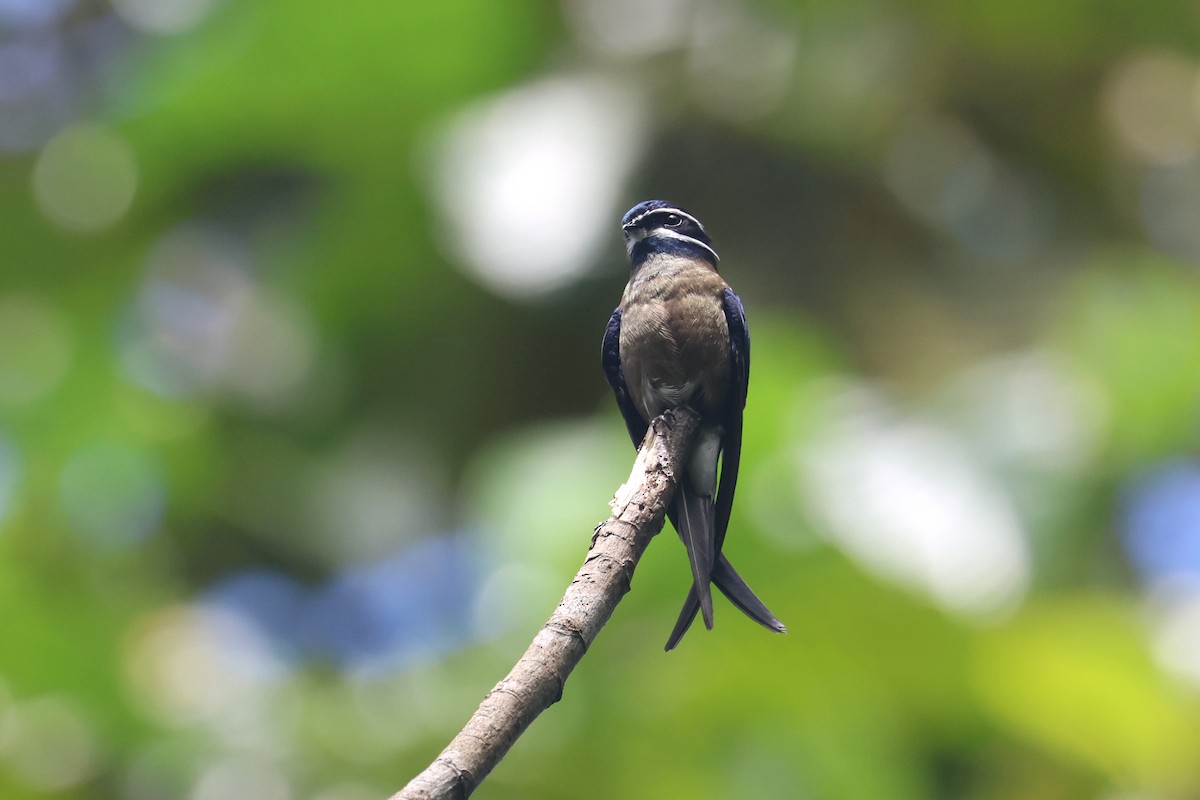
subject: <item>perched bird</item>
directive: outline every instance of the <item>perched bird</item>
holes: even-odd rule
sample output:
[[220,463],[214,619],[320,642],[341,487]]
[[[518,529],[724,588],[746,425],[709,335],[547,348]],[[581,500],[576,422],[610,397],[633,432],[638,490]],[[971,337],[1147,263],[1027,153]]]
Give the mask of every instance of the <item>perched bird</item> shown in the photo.
[[[668,202],[653,199],[634,206],[621,220],[632,273],[619,305],[610,318],[602,345],[603,366],[635,446],[640,446],[651,420],[668,408],[689,407],[702,418],[668,515],[687,549],[693,581],[666,650],[674,648],[700,611],[707,628],[714,626],[710,581],[748,616],[773,631],[786,632],[784,625],[766,608],[721,552],[730,516],[739,468],[743,415],[749,376],[750,343],[742,302],[717,272],[718,256],[702,224],[691,214]],[[720,483],[717,478],[718,460],[721,466]]]

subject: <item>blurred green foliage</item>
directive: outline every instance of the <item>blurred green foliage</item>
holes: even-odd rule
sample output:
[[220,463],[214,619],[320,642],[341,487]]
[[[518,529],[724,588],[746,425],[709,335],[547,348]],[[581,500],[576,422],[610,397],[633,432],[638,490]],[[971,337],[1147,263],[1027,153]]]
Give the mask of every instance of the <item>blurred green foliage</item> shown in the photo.
[[0,13],[0,797],[347,799],[386,797],[431,760],[515,659],[565,588],[633,455],[598,368],[598,341],[626,276],[616,219],[637,200],[667,196],[705,219],[748,310],[754,350],[742,477],[727,552],[791,632],[769,637],[719,600],[715,631],[693,630],[676,653],[661,652],[686,586],[686,562],[669,533],[651,548],[626,599],[567,687],[477,793],[486,798],[1188,798],[1200,795],[1200,484],[1194,459],[1200,432],[1200,51],[1194,3],[565,1],[400,3],[6,0]]

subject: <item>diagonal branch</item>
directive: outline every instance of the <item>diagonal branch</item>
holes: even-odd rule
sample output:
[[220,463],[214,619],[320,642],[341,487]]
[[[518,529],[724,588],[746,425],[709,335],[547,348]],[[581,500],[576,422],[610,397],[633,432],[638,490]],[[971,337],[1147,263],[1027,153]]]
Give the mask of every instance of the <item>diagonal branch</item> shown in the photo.
[[466,800],[539,714],[561,698],[565,682],[630,587],[634,569],[652,537],[662,528],[663,520],[699,418],[686,408],[666,412],[653,421],[628,479],[612,499],[613,515],[597,528],[586,559],[555,610],[511,672],[490,691],[464,728],[428,767],[390,800]]

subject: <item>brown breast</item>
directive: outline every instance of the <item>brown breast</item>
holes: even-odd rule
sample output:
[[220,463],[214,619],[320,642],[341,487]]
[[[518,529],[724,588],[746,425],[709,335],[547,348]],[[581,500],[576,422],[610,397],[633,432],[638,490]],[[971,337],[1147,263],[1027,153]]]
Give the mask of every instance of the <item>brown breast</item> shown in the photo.
[[718,417],[724,413],[728,400],[730,374],[728,332],[722,302],[726,282],[711,268],[689,260],[664,257],[644,264],[631,280],[622,299],[623,314],[620,339],[621,361],[626,382],[639,413],[649,420],[667,408],[688,405],[707,417]]

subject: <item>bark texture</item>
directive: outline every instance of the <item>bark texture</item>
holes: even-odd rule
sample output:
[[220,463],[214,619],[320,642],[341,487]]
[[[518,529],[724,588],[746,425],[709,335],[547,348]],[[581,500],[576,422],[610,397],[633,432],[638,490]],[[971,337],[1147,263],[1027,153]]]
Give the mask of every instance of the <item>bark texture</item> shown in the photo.
[[391,800],[466,800],[539,714],[561,698],[566,681],[630,587],[634,570],[652,537],[660,530],[675,487],[675,476],[681,473],[698,418],[685,408],[665,412],[653,421],[627,482],[615,493],[612,516],[597,528],[583,564],[555,610],[510,673],[490,691],[465,726],[429,767],[393,796]]

